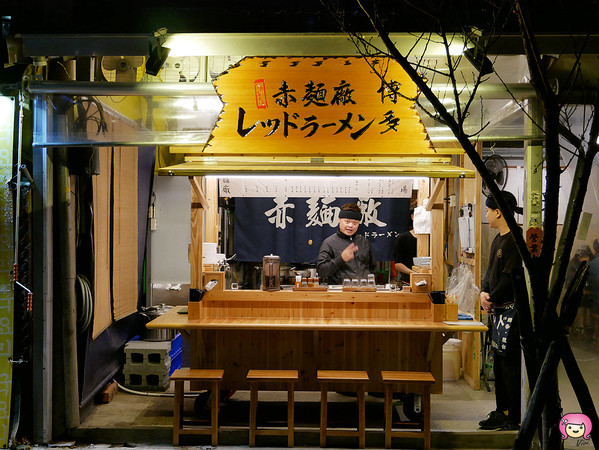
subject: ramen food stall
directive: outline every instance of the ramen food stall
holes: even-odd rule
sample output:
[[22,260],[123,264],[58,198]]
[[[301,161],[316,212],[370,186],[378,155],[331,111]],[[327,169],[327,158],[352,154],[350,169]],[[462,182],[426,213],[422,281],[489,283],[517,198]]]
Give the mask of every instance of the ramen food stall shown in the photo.
[[[301,372],[297,390],[316,390],[316,369],[367,370],[370,376],[368,391],[383,391],[380,370],[431,371],[437,380],[431,392],[442,392],[442,344],[453,332],[486,330],[486,326],[464,323],[446,324],[447,319],[458,319],[454,305],[434,305],[427,291],[442,290],[445,276],[443,250],[445,244],[443,199],[450,182],[476,181],[474,169],[451,164],[451,153],[460,153],[458,148],[444,152],[432,149],[423,126],[413,108],[417,92],[409,77],[394,62],[375,59],[367,62],[362,58],[302,58],[246,58],[219,78],[214,84],[225,105],[206,148],[186,148],[187,163],[158,169],[160,174],[189,176],[191,186],[190,297],[186,315],[178,307],[146,325],[151,328],[175,328],[184,330],[191,343],[191,367],[225,369],[223,387],[231,389],[247,388],[245,377],[248,369],[296,369]],[[225,286],[224,272],[207,272],[203,268],[202,243],[216,241],[217,232],[208,230],[215,227],[214,181],[204,175],[295,175],[308,174],[321,176],[414,177],[420,178],[419,204],[427,197],[431,221],[430,235],[419,239],[419,255],[431,255],[430,283],[423,292],[402,292],[373,288],[359,292],[325,287],[302,290],[232,290]],[[285,190],[286,180],[279,191],[271,190],[271,197],[288,199],[291,195]],[[223,279],[209,292],[203,288],[212,278]],[[386,71],[385,83],[368,67]],[[376,192],[368,191],[354,197],[377,197]],[[329,191],[326,198],[344,196]],[[269,241],[260,235],[259,243]]]

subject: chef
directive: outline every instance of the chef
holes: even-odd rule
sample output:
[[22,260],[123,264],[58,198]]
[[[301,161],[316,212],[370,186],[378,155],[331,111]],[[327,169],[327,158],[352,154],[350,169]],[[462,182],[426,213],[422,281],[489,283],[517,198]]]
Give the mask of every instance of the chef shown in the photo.
[[361,210],[356,203],[346,203],[341,208],[339,215],[339,231],[325,239],[321,245],[317,262],[317,268],[319,276],[328,278],[328,284],[342,284],[344,279],[366,279],[368,274],[375,274],[376,264],[373,251],[368,240],[363,236],[356,234],[362,218]]

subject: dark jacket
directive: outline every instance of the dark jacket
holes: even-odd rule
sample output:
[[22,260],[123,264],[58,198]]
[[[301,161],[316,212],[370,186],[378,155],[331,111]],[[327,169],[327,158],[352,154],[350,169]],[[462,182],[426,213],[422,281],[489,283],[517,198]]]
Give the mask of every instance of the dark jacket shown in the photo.
[[522,261],[512,234],[513,233],[509,232],[502,236],[498,234],[492,242],[489,259],[489,264],[481,285],[481,291],[489,293],[491,302],[497,306],[501,306],[505,304],[510,304],[514,302],[514,292],[511,277],[511,273],[517,268],[522,267]]
[[[376,264],[373,251],[368,240],[364,237],[360,235],[347,236],[337,230],[337,233],[326,238],[321,245],[317,263],[317,270],[320,277],[328,277],[328,284],[341,284],[345,278],[352,279],[366,279],[369,273],[375,274]],[[352,242],[359,248],[353,259],[347,262],[343,261],[341,254],[346,247]]]

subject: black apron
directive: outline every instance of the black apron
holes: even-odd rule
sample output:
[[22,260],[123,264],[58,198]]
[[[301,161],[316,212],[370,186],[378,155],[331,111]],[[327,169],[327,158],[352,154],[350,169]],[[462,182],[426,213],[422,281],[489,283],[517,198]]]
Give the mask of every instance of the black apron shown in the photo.
[[515,321],[516,309],[515,304],[511,304],[494,308],[493,319],[493,326],[492,341],[491,345],[495,353],[504,356],[506,355],[508,343],[508,337],[513,324],[515,324],[514,319]]

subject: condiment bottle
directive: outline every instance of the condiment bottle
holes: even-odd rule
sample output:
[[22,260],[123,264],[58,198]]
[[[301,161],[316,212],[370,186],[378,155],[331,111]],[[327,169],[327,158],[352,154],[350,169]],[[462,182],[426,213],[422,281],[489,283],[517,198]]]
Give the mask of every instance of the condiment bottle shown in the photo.
[[302,279],[301,275],[296,275],[295,280],[295,287],[301,287],[302,285]]

